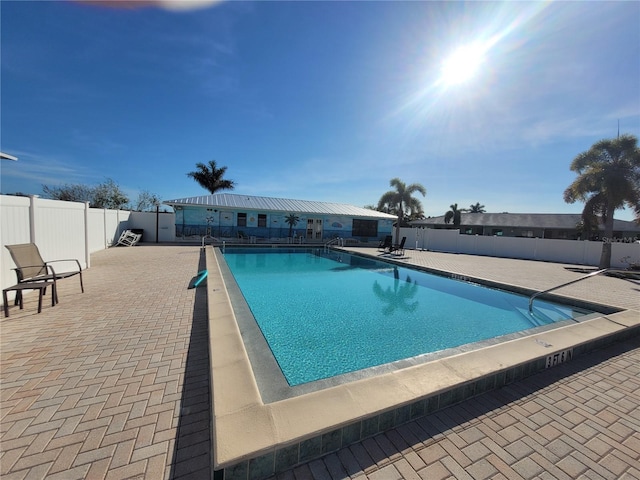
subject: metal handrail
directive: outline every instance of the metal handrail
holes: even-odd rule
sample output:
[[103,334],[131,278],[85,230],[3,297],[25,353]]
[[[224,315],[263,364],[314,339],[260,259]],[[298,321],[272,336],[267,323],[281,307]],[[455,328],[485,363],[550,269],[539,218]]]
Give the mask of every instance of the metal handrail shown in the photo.
[[591,273],[580,278],[553,287],[543,291],[538,292],[532,295],[529,300],[529,312],[532,313],[533,309],[533,302],[535,298],[541,295],[552,291],[581,281],[596,275],[599,275],[611,269],[606,268]]
[[216,237],[210,235],[206,235],[202,237],[202,248],[206,247],[205,246],[205,240],[210,238],[211,240],[212,238],[213,242],[221,242],[219,241],[221,240]]
[[325,243],[324,246],[326,248],[330,245],[334,244],[335,243],[339,245],[337,246],[344,246],[344,241],[342,238],[338,237],[335,238],[330,240]]

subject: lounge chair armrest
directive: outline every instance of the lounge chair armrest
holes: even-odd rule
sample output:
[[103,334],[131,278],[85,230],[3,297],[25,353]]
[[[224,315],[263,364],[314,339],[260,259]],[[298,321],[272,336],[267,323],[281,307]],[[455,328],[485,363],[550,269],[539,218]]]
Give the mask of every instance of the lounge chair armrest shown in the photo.
[[79,271],[83,271],[82,270],[80,263],[77,259],[61,259],[59,260],[54,260],[45,262],[45,265],[53,271],[53,267],[49,265],[51,264],[49,263],[62,262],[75,262],[77,265]]

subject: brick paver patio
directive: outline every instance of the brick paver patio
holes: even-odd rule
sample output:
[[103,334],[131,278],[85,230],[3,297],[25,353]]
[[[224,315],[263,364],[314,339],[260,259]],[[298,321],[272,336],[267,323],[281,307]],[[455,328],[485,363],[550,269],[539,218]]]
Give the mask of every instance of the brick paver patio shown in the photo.
[[[212,478],[206,304],[205,289],[188,289],[189,282],[203,266],[201,251],[197,246],[143,245],[114,248],[92,254],[92,267],[85,272],[86,293],[82,294],[73,278],[59,284],[60,303],[54,308],[45,300],[42,314],[36,314],[37,295],[28,295],[23,311],[11,306],[10,317],[0,320],[1,348],[0,476],[4,479],[203,479]],[[278,475],[278,479],[515,479],[605,479],[640,479],[640,338],[636,337],[444,410]],[[499,279],[535,288],[546,288],[578,274],[558,264],[407,251],[407,261],[467,275]],[[597,276],[567,293],[640,310],[639,282]]]

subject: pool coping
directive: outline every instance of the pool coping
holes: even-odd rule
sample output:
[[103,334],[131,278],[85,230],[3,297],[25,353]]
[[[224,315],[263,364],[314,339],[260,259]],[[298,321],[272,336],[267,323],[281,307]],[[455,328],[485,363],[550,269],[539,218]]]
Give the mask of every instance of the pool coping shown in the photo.
[[212,402],[212,425],[214,478],[264,478],[423,415],[544,369],[548,364],[568,359],[600,344],[637,333],[640,328],[640,317],[636,311],[625,310],[539,333],[393,371],[270,403],[263,403],[251,366],[213,247],[205,247],[208,276],[207,282]]

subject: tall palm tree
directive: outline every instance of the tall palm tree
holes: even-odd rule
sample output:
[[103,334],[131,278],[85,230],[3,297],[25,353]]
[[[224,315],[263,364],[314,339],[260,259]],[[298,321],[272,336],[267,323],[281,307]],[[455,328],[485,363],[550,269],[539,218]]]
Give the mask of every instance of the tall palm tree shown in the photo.
[[235,182],[230,180],[222,179],[227,169],[226,166],[218,168],[215,160],[211,160],[208,164],[198,163],[196,165],[197,170],[186,174],[192,178],[212,194],[213,194],[221,190],[233,190],[235,186]]
[[425,218],[424,213],[421,202],[417,199],[412,197],[410,202],[406,207],[408,211],[407,221],[417,220]]
[[604,238],[599,268],[609,268],[611,263],[611,240],[613,236],[614,220],[614,212],[627,206],[634,209],[636,213],[640,212],[640,152],[637,137],[627,134],[614,139],[604,139],[597,142],[587,151],[576,156],[571,164],[570,169],[579,175],[564,192],[564,200],[568,203],[584,201],[583,219],[586,224],[592,223],[599,216],[604,224]]
[[482,205],[478,202],[474,205],[470,205],[470,207],[468,210],[469,213],[484,213],[486,212],[485,207],[486,206]]
[[391,212],[393,210],[397,216],[396,233],[396,241],[399,242],[400,228],[405,214],[411,214],[411,212],[422,211],[422,206],[419,200],[415,199],[412,195],[417,191],[426,197],[426,191],[425,187],[418,183],[407,185],[398,178],[394,178],[390,180],[390,186],[396,188],[383,194],[378,203],[378,210]]
[[292,235],[292,231],[299,221],[299,217],[292,213],[285,217],[285,221],[289,226],[289,235],[288,235],[291,239]]
[[458,227],[461,222],[461,213],[467,211],[466,209],[458,209],[457,203],[450,205],[450,210],[445,213],[444,220],[447,225],[453,220],[453,226]]

